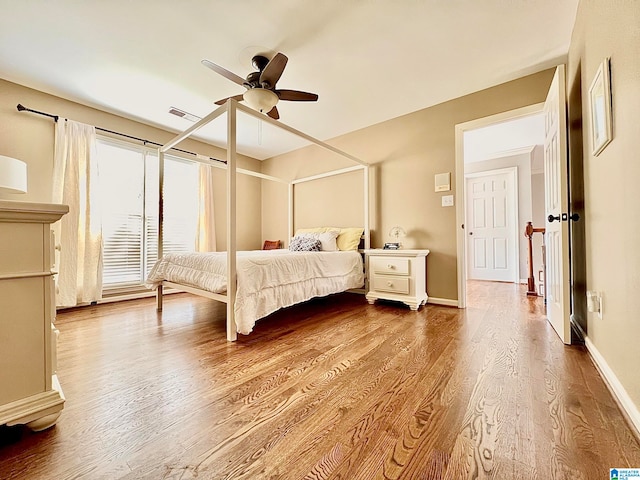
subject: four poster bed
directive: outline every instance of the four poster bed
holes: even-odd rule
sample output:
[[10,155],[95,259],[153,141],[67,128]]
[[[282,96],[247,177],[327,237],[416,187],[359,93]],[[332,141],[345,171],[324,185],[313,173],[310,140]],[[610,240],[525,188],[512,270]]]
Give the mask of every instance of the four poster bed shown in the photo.
[[[159,149],[159,190],[158,261],[150,273],[147,283],[150,288],[157,288],[157,308],[162,309],[163,286],[167,286],[227,303],[226,328],[227,340],[235,342],[238,333],[249,334],[257,320],[281,308],[305,301],[317,296],[322,296],[362,287],[364,283],[363,262],[357,246],[362,236],[365,249],[370,247],[369,228],[369,168],[368,164],[336,148],[230,99],[225,103]],[[324,235],[328,231],[341,245],[340,236],[348,237],[349,248],[337,248],[333,251],[300,251],[280,250],[239,252],[236,248],[236,173],[287,184],[289,188],[289,236],[293,237],[294,187],[299,184],[359,170],[363,172],[364,211],[362,228],[357,229],[357,240],[355,249],[351,240],[355,229],[319,229]],[[204,161],[212,166],[226,169],[227,200],[227,252],[220,252],[166,255],[163,259],[163,199],[164,153],[225,112],[227,116],[227,165],[221,166]],[[359,164],[358,165],[321,174],[289,181],[236,167],[236,127],[237,109]],[[317,235],[311,242],[319,248],[321,243]]]

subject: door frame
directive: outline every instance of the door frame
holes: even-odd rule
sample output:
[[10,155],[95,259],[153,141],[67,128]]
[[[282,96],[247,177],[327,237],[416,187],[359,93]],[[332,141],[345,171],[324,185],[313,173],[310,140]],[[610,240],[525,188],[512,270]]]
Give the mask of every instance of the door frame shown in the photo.
[[544,102],[512,110],[455,125],[455,158],[456,188],[458,196],[456,204],[457,271],[458,293],[458,308],[466,308],[466,282],[467,274],[466,261],[466,233],[464,229],[466,203],[465,192],[464,151],[464,132],[491,125],[543,112]]
[[[466,212],[468,208],[466,204],[468,199],[467,185],[468,179],[494,175],[509,174],[513,183],[512,196],[508,200],[514,208],[511,216],[512,226],[510,229],[510,238],[513,242],[514,246],[510,260],[514,262],[515,270],[512,280],[515,284],[520,282],[520,255],[519,248],[518,225],[519,211],[518,166],[508,167],[495,169],[464,174],[464,194],[463,199],[465,203],[465,219],[463,223],[467,224],[466,217]],[[467,251],[469,235],[462,235],[465,239],[465,260],[468,261],[468,249]]]

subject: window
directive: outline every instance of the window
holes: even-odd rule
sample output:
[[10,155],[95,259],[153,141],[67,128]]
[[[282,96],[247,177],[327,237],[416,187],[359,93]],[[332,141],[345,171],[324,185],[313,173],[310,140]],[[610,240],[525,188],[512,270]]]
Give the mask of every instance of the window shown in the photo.
[[[156,150],[100,137],[97,143],[98,163],[102,204],[103,232],[103,291],[131,290],[141,286],[157,258],[158,196],[158,159]],[[164,218],[164,235],[163,252],[168,253],[194,251],[197,231],[198,193],[198,164],[173,156],[165,155]]]

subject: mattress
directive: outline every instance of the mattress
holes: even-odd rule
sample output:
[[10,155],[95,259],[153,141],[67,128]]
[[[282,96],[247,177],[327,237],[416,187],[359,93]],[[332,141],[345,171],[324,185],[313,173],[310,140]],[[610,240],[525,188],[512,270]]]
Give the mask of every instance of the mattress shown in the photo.
[[[364,282],[363,263],[361,255],[355,251],[292,252],[285,249],[265,251],[261,250],[237,252],[237,289],[234,310],[238,333],[247,334],[251,332],[257,320],[278,310],[320,296],[324,296],[363,286]],[[155,264],[147,279],[146,286],[155,290],[164,280],[223,295],[227,290],[226,252],[168,254]]]

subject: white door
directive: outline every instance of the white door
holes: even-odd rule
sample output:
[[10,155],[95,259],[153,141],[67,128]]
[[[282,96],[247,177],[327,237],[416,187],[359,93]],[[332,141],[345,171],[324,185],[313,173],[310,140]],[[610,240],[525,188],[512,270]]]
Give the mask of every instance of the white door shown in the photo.
[[563,342],[570,343],[569,267],[569,230],[568,225],[567,138],[565,79],[564,65],[557,67],[544,107],[545,121],[545,135],[544,158],[546,233],[545,231],[546,264],[547,318]]
[[467,264],[468,279],[516,282],[518,277],[517,238],[517,194],[517,168],[497,170],[466,175],[466,186],[467,210],[466,214],[467,250],[468,266]]

